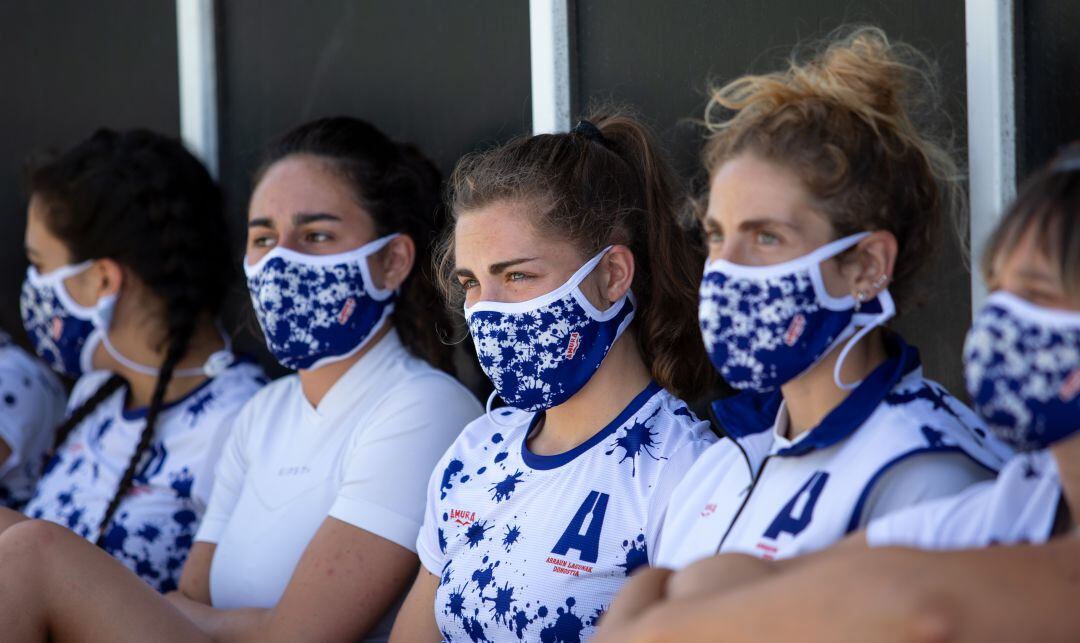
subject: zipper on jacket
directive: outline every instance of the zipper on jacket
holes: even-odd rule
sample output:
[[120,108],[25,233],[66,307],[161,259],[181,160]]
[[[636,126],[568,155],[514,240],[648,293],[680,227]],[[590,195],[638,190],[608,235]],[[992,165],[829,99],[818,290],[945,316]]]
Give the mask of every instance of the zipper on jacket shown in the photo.
[[743,501],[717,546],[715,553],[719,554],[720,550],[736,524],[738,519],[748,503],[758,482],[761,477],[768,462],[771,458],[772,454],[765,457],[756,476],[751,461],[747,452],[740,442],[729,434],[719,421],[710,404],[709,413],[712,421],[717,430],[724,436],[733,441],[743,457],[750,475],[751,482]]

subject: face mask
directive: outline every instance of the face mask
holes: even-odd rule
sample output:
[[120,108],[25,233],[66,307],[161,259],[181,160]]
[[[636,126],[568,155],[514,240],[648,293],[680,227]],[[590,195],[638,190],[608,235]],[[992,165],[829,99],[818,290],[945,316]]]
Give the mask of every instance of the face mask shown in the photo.
[[770,266],[748,266],[717,260],[707,264],[700,288],[699,320],[704,342],[711,361],[728,383],[735,388],[763,392],[771,391],[806,372],[842,342],[851,338],[840,354],[833,372],[835,384],[846,391],[855,388],[859,382],[844,384],[840,378],[841,368],[849,350],[865,335],[894,315],[895,307],[887,290],[882,290],[874,300],[860,304],[852,296],[834,297],[826,291],[820,268],[821,263],[854,246],[870,233],[860,233],[829,243],[798,259]]
[[[21,313],[24,327],[37,354],[54,370],[72,378],[77,378],[93,369],[92,359],[99,343],[121,365],[135,372],[156,377],[160,369],[139,363],[123,355],[110,341],[108,332],[116,302],[116,295],[101,296],[94,307],[81,306],[71,296],[62,282],[85,271],[93,264],[92,260],[75,265],[63,266],[41,276],[32,265],[28,270],[21,294]],[[220,332],[226,349],[212,353],[203,367],[173,370],[173,377],[215,376],[227,368],[235,359],[231,351],[231,340],[225,333]]]
[[55,371],[75,379],[93,369],[91,363],[94,352],[108,326],[115,304],[115,296],[101,297],[94,307],[82,306],[72,299],[63,282],[69,278],[85,272],[94,262],[86,261],[79,264],[60,267],[44,275],[39,274],[33,266],[29,267],[23,284],[20,303],[23,325],[37,354]]
[[244,265],[253,306],[270,351],[282,366],[295,370],[308,370],[346,359],[365,346],[374,331],[393,311],[396,294],[393,290],[376,288],[371,277],[368,258],[386,246],[398,234],[391,234],[347,252],[330,255],[307,255],[278,246],[253,265]]
[[1080,426],[1080,313],[1040,307],[1009,293],[999,291],[990,295],[974,320],[964,346],[965,378],[974,408],[1001,439],[1018,451],[1043,449],[1075,432]]
[[597,370],[612,346],[634,318],[635,301],[630,291],[605,311],[597,310],[581,291],[579,285],[597,266],[609,247],[585,264],[564,285],[549,293],[521,303],[482,301],[465,308],[465,315],[476,349],[481,367],[494,385],[495,391],[508,405],[527,411],[546,409],[560,405],[579,391]]

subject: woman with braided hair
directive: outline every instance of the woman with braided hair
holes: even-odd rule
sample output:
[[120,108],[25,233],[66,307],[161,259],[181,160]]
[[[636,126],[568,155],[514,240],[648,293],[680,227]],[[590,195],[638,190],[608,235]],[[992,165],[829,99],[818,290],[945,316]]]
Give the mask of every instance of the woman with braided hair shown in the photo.
[[[102,130],[31,173],[26,246],[30,265],[21,300],[24,326],[39,355],[58,372],[77,379],[69,403],[68,417],[56,431],[51,459],[25,510],[26,515],[54,522],[97,544],[160,592],[174,590],[208,499],[217,455],[239,408],[266,381],[259,367],[235,358],[215,322],[225,299],[230,265],[220,193],[206,170],[178,141],[144,130],[121,132]],[[14,522],[17,515],[0,516],[0,524]]]
[[437,295],[427,270],[433,239],[441,221],[440,177],[433,164],[410,145],[395,142],[363,120],[339,116],[303,124],[272,144],[257,174],[249,207],[245,270],[252,302],[270,352],[284,366],[299,371],[262,388],[241,410],[222,449],[210,500],[176,590],[163,598],[88,543],[42,520],[16,524],[0,535],[0,634],[18,641],[385,641],[399,604],[417,567],[416,541],[424,516],[424,498],[430,469],[468,421],[482,410],[476,399],[448,374],[452,347],[440,342],[439,330],[447,330],[449,313],[431,303]]

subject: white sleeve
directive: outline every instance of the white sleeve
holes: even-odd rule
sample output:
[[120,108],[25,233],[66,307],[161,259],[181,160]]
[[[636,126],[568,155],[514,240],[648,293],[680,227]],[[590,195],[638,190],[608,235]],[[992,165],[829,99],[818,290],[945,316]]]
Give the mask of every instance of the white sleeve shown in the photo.
[[10,364],[0,365],[0,437],[11,450],[9,457],[0,463],[0,477],[34,458],[41,458],[51,444],[53,431],[62,419],[65,401],[58,383],[50,384],[41,374],[18,367],[24,358],[21,354],[18,360],[12,359]]
[[994,481],[987,481],[971,487],[952,497],[941,498],[895,512],[871,522],[865,532],[868,545],[872,547],[898,546],[932,550],[974,547],[984,544],[977,542],[987,499],[994,485]]
[[410,379],[381,401],[350,440],[345,460],[344,477],[329,515],[391,541],[412,551],[423,519],[427,486],[434,465],[468,422],[479,414],[479,404],[463,387],[436,373]]
[[974,484],[994,478],[995,473],[961,453],[930,452],[910,457],[896,464],[883,474],[870,491],[859,518],[858,527],[863,528],[872,521],[897,511],[934,499],[954,496]]
[[445,455],[435,466],[428,481],[426,503],[423,522],[420,528],[416,541],[416,551],[423,567],[432,574],[438,576],[442,574],[442,568],[445,562],[445,537],[440,526],[439,501],[441,490],[441,478],[447,459]]
[[235,417],[231,431],[220,431],[228,434],[221,455],[216,464],[212,488],[205,513],[202,519],[195,539],[202,542],[217,543],[224,531],[235,506],[240,496],[248,466],[247,450],[251,431],[255,423],[251,416],[255,414],[255,408],[262,396],[257,396],[248,401]]
[[676,488],[690,470],[695,461],[714,443],[703,439],[693,439],[670,456],[653,488],[646,528],[646,539],[651,564],[656,565],[656,557],[660,550],[660,539],[662,535],[662,529],[673,494]]

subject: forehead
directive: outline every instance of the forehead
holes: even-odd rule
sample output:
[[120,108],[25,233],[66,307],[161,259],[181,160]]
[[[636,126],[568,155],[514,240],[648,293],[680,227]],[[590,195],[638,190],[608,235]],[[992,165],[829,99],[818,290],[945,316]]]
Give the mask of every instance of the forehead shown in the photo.
[[501,200],[482,207],[460,213],[455,223],[454,234],[454,253],[457,266],[479,269],[483,266],[514,258],[531,257],[558,259],[565,258],[579,259],[581,254],[568,237],[561,238],[556,234],[546,234],[538,229],[532,221],[533,205],[521,201]]
[[729,159],[719,166],[710,179],[709,201],[706,216],[715,219],[734,216],[743,217],[768,215],[779,216],[793,213],[808,206],[812,199],[801,180],[793,171],[782,165],[767,161],[751,154],[742,154]]
[[328,161],[311,155],[294,155],[278,161],[270,166],[259,180],[252,194],[249,211],[249,218],[262,217],[290,217],[297,213],[325,212],[337,215],[347,220],[352,217],[362,217],[366,215],[353,190],[341,176],[333,170]]

